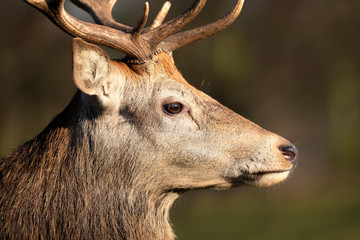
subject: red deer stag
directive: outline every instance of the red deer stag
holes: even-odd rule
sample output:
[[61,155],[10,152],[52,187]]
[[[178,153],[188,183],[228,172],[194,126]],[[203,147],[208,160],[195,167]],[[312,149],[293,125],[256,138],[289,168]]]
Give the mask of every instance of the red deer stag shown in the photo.
[[[76,37],[73,41],[73,78],[78,89],[70,103],[38,136],[22,145],[0,161],[0,239],[154,239],[159,240],[175,239],[169,221],[169,209],[180,193],[191,189],[208,188],[223,189],[244,184],[260,186],[269,186],[285,180],[293,168],[297,150],[289,141],[260,127],[225,107],[207,95],[188,84],[176,68],[171,53],[178,48],[195,41],[209,36],[225,28],[238,17],[244,0],[238,0],[234,9],[216,22],[191,30],[178,32],[201,11],[207,0],[197,0],[180,16],[163,23],[170,6],[167,1],[150,27],[145,28],[150,6],[145,4],[143,15],[136,27],[132,28],[114,21],[111,12],[116,0],[73,0],[74,3],[92,15],[96,23],[81,21],[64,11],[64,0],[24,0],[45,14],[49,19],[66,32]],[[113,48],[127,54],[123,60],[111,60],[104,50],[88,42]]]

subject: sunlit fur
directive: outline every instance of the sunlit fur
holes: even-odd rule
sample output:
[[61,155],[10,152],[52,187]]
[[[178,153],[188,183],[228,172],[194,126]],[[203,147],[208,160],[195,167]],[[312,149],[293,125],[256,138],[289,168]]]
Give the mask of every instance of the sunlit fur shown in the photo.
[[[43,132],[2,159],[0,165],[0,239],[146,239],[167,240],[175,239],[169,221],[169,209],[180,193],[196,188],[225,188],[241,184],[252,184],[260,186],[268,186],[284,180],[292,167],[277,148],[289,142],[275,134],[269,132],[233,112],[186,82],[176,68],[170,55],[162,52],[142,65],[132,65],[119,61],[111,61],[103,50],[77,39],[74,43],[74,80],[79,89],[66,109],[55,118]],[[185,108],[179,115],[168,115],[163,111],[162,104],[169,102],[181,102]]]

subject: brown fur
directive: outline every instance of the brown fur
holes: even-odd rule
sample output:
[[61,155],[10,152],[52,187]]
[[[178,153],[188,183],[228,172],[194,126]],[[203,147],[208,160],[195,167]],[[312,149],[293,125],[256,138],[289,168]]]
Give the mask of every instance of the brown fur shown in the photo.
[[[86,126],[79,126],[78,121],[91,121],[91,119],[82,119],[78,111],[82,108],[79,91],[70,104],[40,135],[16,149],[11,155],[1,160],[0,170],[1,176],[1,205],[0,212],[1,220],[0,239],[23,239],[171,239],[173,234],[163,230],[168,218],[168,209],[178,194],[174,193],[167,194],[152,192],[144,187],[140,191],[132,193],[135,189],[129,189],[132,175],[130,163],[123,163],[109,158],[117,156],[102,156],[100,155],[114,154],[103,149],[96,151],[97,146]],[[96,117],[96,114],[90,114],[90,118]],[[152,232],[154,227],[159,230]],[[70,120],[67,116],[73,116]],[[104,159],[109,160],[105,164]]]

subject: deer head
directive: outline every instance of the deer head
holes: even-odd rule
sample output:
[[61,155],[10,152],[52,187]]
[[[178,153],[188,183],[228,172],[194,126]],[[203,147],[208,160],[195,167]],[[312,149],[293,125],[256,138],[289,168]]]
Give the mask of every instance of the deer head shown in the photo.
[[[170,2],[166,2],[150,27],[145,28],[149,11],[149,3],[145,4],[143,15],[137,26],[133,28],[115,22],[110,15],[116,0],[73,0],[73,2],[91,14],[96,24],[81,21],[70,15],[64,9],[64,0],[24,0],[40,10],[64,31],[76,37],[73,42],[73,71],[74,81],[79,90],[70,104],[35,141],[59,141],[50,145],[52,150],[44,150],[39,161],[62,162],[65,158],[74,169],[79,169],[75,178],[82,176],[82,181],[87,183],[79,191],[88,197],[88,201],[99,208],[104,208],[104,212],[116,212],[121,221],[121,234],[115,235],[127,239],[171,239],[173,236],[170,230],[151,231],[157,228],[171,228],[167,222],[169,208],[179,192],[200,188],[217,188],[221,189],[244,184],[260,186],[269,186],[285,180],[293,168],[297,150],[290,142],[281,137],[262,128],[220,104],[209,96],[189,85],[176,68],[171,53],[178,48],[195,41],[212,35],[226,27],[234,21],[241,11],[243,0],[238,0],[233,10],[218,21],[195,29],[178,32],[201,11],[207,0],[196,0],[193,5],[179,16],[167,22],[163,23],[170,6]],[[111,60],[106,52],[99,47],[88,42],[110,47],[125,53],[126,57],[122,60]],[[137,215],[137,220],[130,221],[132,214]],[[118,208],[117,204],[122,205],[122,212],[118,212]],[[50,175],[37,180],[51,179]],[[62,149],[55,154],[53,149]],[[139,232],[147,232],[147,236]]]

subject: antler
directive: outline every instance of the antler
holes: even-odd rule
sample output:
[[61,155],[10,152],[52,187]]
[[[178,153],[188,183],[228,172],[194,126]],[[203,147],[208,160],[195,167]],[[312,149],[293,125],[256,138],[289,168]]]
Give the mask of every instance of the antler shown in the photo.
[[134,43],[130,33],[106,26],[84,22],[68,14],[64,9],[64,4],[65,0],[24,0],[41,11],[43,13],[52,21],[63,30],[73,36],[79,37],[89,42],[98,44],[110,47],[125,53],[129,56],[136,59],[145,59],[151,54],[142,47],[145,43],[136,44]]
[[128,26],[119,23],[114,20],[112,16],[112,10],[117,0],[100,0],[102,1],[96,0],[87,0],[89,1],[83,0],[71,0],[72,2],[78,6],[83,9],[91,15],[95,22],[95,23],[103,25],[123,31],[129,34],[132,30],[132,28]]
[[44,13],[49,19],[66,32],[73,36],[79,37],[90,42],[110,47],[120,51],[126,54],[131,58],[136,59],[142,62],[150,58],[156,51],[161,50],[171,52],[178,48],[198,40],[214,34],[230,25],[237,17],[241,10],[244,0],[238,0],[236,6],[231,12],[221,19],[205,26],[183,32],[178,33],[182,28],[196,17],[204,7],[206,0],[197,0],[184,12],[179,16],[163,24],[162,23],[168,13],[170,6],[170,2],[165,3],[150,27],[144,28],[148,19],[149,9],[149,4],[145,3],[143,15],[137,26],[133,28],[119,23],[114,20],[111,13],[116,0],[72,0],[75,4],[89,13],[93,18],[96,24],[84,22],[72,16],[65,11],[64,6],[65,0],[24,0]]
[[232,11],[222,18],[217,21],[201,27],[172,35],[159,44],[159,48],[163,49],[168,52],[171,52],[181,47],[189,44],[196,41],[210,36],[224,29],[234,22],[240,13],[244,2],[244,0],[238,0],[235,6]]

